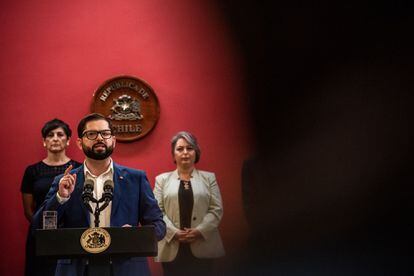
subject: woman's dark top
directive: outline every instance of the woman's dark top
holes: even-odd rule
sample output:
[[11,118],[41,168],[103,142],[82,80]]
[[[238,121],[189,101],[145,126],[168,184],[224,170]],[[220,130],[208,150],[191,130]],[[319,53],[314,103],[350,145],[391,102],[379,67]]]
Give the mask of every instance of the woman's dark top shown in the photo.
[[50,166],[41,161],[35,164],[28,166],[25,171],[22,182],[21,187],[21,192],[23,193],[32,194],[35,204],[35,208],[34,212],[36,212],[43,202],[52,184],[55,177],[61,174],[71,165],[75,168],[80,166],[82,164],[74,160],[70,160],[65,164],[57,166]]
[[191,183],[192,182],[188,181],[180,180],[180,185],[178,193],[179,204],[180,218],[180,228],[182,229],[187,228],[191,228],[191,220],[194,201],[193,197],[193,193]]
[[[26,168],[21,185],[21,192],[23,193],[32,194],[35,204],[35,208],[34,212],[36,212],[44,201],[47,194],[55,177],[61,174],[71,165],[75,168],[81,165],[79,162],[71,160],[65,164],[57,166],[50,166],[41,161]],[[56,261],[36,257],[35,250],[35,243],[34,238],[28,230],[26,245],[25,276],[53,276],[55,273]]]

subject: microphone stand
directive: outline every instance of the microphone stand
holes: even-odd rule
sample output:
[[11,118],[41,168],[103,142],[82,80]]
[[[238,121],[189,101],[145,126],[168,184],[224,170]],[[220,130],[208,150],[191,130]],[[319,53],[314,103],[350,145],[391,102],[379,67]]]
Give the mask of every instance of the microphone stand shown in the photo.
[[[95,220],[94,221],[95,227],[99,227],[100,220],[99,218],[101,211],[103,211],[109,204],[112,199],[112,195],[110,194],[103,194],[103,196],[98,200],[92,197],[91,200],[92,202],[96,203],[95,211],[93,213],[91,207],[88,202],[87,204],[87,208],[90,212],[91,213],[95,214],[94,215]],[[105,201],[103,205],[100,207],[99,208],[99,203],[103,202],[104,201]]]
[[100,213],[101,211],[99,207],[99,201],[97,201],[96,204],[95,212],[94,215],[95,219],[94,221],[95,227],[99,227],[100,220],[99,219]]
[[[88,191],[83,193],[82,196],[83,201],[86,207],[89,211],[91,213],[93,213],[95,219],[94,221],[95,227],[99,227],[100,220],[99,219],[100,214],[109,204],[113,197],[113,184],[112,187],[109,183],[109,185],[104,185],[104,191],[100,199],[98,200],[94,198],[92,192],[93,190],[93,185],[92,188]],[[91,207],[89,203],[91,201],[96,204],[95,211],[93,212]],[[100,208],[99,203],[104,202],[102,206]]]

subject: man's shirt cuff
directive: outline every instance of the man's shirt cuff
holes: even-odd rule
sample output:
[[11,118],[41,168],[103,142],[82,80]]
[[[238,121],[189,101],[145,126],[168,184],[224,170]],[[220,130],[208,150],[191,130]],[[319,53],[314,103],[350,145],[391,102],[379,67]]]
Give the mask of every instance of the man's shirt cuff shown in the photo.
[[61,197],[57,191],[56,196],[57,200],[60,204],[64,204],[65,203],[70,199],[70,197],[66,198]]

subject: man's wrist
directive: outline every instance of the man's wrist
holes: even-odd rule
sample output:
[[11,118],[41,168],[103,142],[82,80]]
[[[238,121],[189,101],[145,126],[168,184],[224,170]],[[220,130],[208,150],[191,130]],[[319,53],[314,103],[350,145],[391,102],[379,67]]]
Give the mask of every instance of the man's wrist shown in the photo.
[[59,193],[58,191],[56,195],[57,201],[61,204],[63,204],[69,200],[70,196],[66,198],[65,197],[61,197],[59,194]]

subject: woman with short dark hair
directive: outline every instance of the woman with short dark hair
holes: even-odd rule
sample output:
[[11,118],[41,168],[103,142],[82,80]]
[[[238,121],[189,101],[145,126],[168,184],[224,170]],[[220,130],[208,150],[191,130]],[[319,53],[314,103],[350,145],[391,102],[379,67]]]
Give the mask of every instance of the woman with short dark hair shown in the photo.
[[[46,150],[47,156],[41,161],[31,165],[26,168],[21,185],[21,189],[24,212],[26,218],[30,223],[33,215],[43,202],[55,176],[62,174],[70,165],[74,168],[80,166],[81,164],[69,158],[66,154],[66,149],[69,145],[70,139],[72,133],[70,127],[64,122],[58,119],[54,119],[45,123],[41,131],[43,139],[43,145]],[[26,243],[26,252],[25,275],[54,275],[54,264],[35,257],[34,241],[29,232]]]

